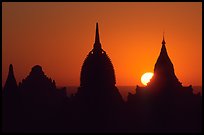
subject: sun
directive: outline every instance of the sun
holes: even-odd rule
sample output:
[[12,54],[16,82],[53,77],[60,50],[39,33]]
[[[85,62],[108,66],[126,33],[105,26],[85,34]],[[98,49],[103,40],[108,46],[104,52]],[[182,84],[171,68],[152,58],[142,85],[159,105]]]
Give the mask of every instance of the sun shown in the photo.
[[153,73],[151,72],[147,72],[143,74],[141,78],[141,80],[142,84],[146,86],[148,82],[149,82],[153,75]]

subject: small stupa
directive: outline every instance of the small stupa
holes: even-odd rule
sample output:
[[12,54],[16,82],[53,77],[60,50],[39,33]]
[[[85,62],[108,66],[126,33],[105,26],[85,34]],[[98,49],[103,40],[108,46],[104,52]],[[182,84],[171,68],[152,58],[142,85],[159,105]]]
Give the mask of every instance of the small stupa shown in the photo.
[[14,75],[13,66],[14,65],[10,64],[9,69],[8,76],[6,81],[4,87],[3,93],[6,94],[15,94],[17,90],[18,86],[17,85],[17,83]]
[[22,96],[22,98],[26,98],[23,100],[35,101],[36,104],[37,102],[40,104],[48,102],[52,104],[54,104],[55,100],[60,100],[60,98],[65,97],[66,97],[66,89],[60,89],[56,88],[56,85],[55,80],[50,79],[52,78],[47,77],[43,71],[41,66],[39,65],[35,65],[32,69],[29,75],[19,83],[19,89]]
[[[21,81],[23,82],[19,84],[19,86],[22,92],[30,93],[32,92],[37,93],[39,93],[37,92],[42,93],[49,89],[53,89],[52,90],[56,89],[55,82],[55,81],[50,78],[47,77],[44,73],[41,66],[39,65],[35,65],[32,69],[30,73],[26,78]],[[42,89],[44,90],[41,90]]]
[[13,66],[14,65],[10,64],[9,69],[8,76],[3,89],[2,94],[2,131],[9,132],[14,132],[18,131],[19,119],[18,120],[19,114],[19,107],[20,95],[16,80],[14,75]]

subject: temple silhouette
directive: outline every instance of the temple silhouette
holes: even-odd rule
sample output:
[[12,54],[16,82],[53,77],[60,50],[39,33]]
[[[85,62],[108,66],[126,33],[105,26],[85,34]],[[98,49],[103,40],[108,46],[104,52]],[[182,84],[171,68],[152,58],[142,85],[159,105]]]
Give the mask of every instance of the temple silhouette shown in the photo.
[[68,97],[66,93],[66,87],[58,88],[55,81],[46,75],[40,65],[36,65],[32,67],[30,72],[27,77],[17,84],[14,73],[13,65],[9,64],[9,70],[7,79],[2,92],[2,132],[34,133],[51,132],[59,133],[100,132],[134,132],[138,133],[153,132],[188,132],[190,133],[201,132],[202,105],[202,96],[198,94],[193,94],[192,86],[183,86],[176,76],[174,71],[174,67],[168,55],[166,47],[166,43],[163,36],[161,51],[154,67],[154,75],[146,87],[136,86],[136,93],[134,94],[129,93],[127,102],[124,102],[118,88],[115,86],[116,82],[114,68],[110,59],[106,53],[102,48],[100,41],[98,23],[96,23],[95,44],[94,42],[93,48],[88,54],[84,61],[81,69],[80,84],[76,93]]
[[69,99],[66,95],[66,89],[62,88],[58,89],[56,86],[55,81],[45,75],[43,71],[41,66],[37,65],[33,67],[29,75],[19,83],[18,87],[14,76],[13,67],[14,66],[10,65],[9,70],[8,76],[4,87],[3,94],[3,130],[13,132],[41,132],[60,131],[59,129],[62,122],[64,118],[59,115],[61,114],[66,115],[62,112],[66,112],[64,108],[69,104]]
[[[114,121],[119,120],[120,110],[124,103],[123,99],[119,92],[119,91],[115,85],[116,83],[114,69],[112,63],[110,59],[106,53],[102,48],[100,41],[98,23],[96,23],[95,43],[94,43],[93,48],[89,53],[83,63],[81,70],[80,82],[80,86],[76,94],[72,98],[72,99],[78,108],[81,115],[79,114],[81,121],[81,125],[85,125],[85,129],[80,129],[88,132],[97,131],[109,131],[109,127],[110,128],[116,127],[118,123],[114,122],[110,119],[115,119]],[[89,121],[89,123],[86,122]]]
[[[167,44],[166,43],[163,35],[162,46],[161,51],[154,67],[154,74],[152,78],[148,84],[147,85],[147,86],[142,88],[142,87],[137,86],[137,92],[145,91],[145,89],[149,92],[154,92],[165,93],[169,95],[172,93],[175,94],[182,91],[181,89],[185,89],[185,93],[193,94],[192,93],[193,90],[191,85],[187,87],[183,87],[181,81],[180,83],[178,79],[176,76],[174,71],[174,67],[168,55],[165,44]],[[146,89],[154,89],[154,91],[149,91]],[[178,89],[180,90],[177,90]]]
[[8,131],[16,131],[17,129],[16,124],[17,126],[18,121],[19,109],[19,99],[20,101],[19,93],[20,95],[17,83],[14,75],[13,66],[14,65],[10,64],[9,69],[8,76],[4,86],[4,88],[2,92],[2,124],[3,130]]
[[[136,119],[140,121],[142,127],[141,128],[143,132],[147,131],[162,132],[166,131],[171,132],[180,132],[195,131],[201,128],[199,125],[201,126],[201,97],[198,93],[197,95],[193,94],[193,90],[191,85],[186,87],[182,86],[182,83],[178,79],[175,74],[173,65],[168,55],[165,44],[164,36],[163,35],[162,46],[161,51],[155,65],[154,70],[154,74],[152,78],[148,84],[144,87],[136,86],[136,93],[134,94],[129,93],[127,102],[130,106],[129,107],[136,111],[140,116],[145,116]],[[136,108],[141,108],[141,110],[136,110]]]
[[122,97],[119,92],[115,85],[116,83],[114,69],[112,63],[110,59],[104,50],[102,49],[99,36],[98,23],[96,25],[96,29],[95,42],[93,48],[89,53],[85,60],[84,61],[81,71],[80,82],[80,86],[75,96],[81,100],[86,100],[82,102],[88,102],[86,101],[90,100],[90,102],[96,102],[100,103],[109,105],[114,102],[123,102]]

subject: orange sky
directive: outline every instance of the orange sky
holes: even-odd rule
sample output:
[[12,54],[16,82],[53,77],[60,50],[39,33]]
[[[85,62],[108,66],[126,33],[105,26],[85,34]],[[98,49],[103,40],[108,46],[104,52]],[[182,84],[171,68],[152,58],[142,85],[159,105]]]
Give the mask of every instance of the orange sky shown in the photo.
[[95,36],[95,24],[98,20],[100,39],[103,48],[109,56],[114,66],[116,77],[116,85],[142,85],[140,79],[143,73],[148,72],[153,72],[154,66],[159,55],[161,46],[163,31],[165,31],[166,48],[170,58],[174,66],[175,72],[179,80],[185,85],[202,85],[202,2],[194,2],[180,3],[166,2],[162,3],[158,2],[153,3],[129,2],[121,2],[117,3],[113,2],[91,2],[41,3],[30,3],[22,3],[2,2],[2,85],[4,85],[8,72],[9,64],[13,63],[15,76],[18,82],[27,76],[34,65],[38,64],[42,66],[45,74],[55,80],[58,86],[79,85],[81,67],[86,56],[93,47]]

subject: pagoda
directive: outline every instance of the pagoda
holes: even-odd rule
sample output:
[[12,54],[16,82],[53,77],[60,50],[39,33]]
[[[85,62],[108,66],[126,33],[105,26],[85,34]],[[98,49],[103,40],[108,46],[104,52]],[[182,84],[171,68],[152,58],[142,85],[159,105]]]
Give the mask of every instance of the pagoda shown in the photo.
[[193,94],[193,90],[191,85],[190,85],[186,87],[182,86],[182,84],[178,79],[175,74],[174,68],[173,64],[168,55],[166,47],[166,43],[163,35],[162,45],[160,53],[158,58],[154,67],[154,74],[147,86],[143,87],[137,86],[136,91],[137,94],[147,92],[145,93],[157,94],[162,95],[162,94],[170,96],[170,95],[174,96],[184,94],[182,93],[189,94]]
[[173,63],[171,61],[168,55],[166,47],[166,43],[163,36],[161,51],[155,65],[154,70],[154,74],[152,78],[149,83],[145,87],[141,87],[137,85],[136,89],[136,93],[134,94],[129,93],[128,98],[127,104],[131,113],[129,114],[130,118],[133,123],[138,122],[141,130],[143,131],[160,132],[180,132],[193,131],[197,131],[201,129],[201,103],[202,99],[199,94],[195,95],[193,92],[193,89],[191,85],[187,86],[182,86],[182,84],[175,75]]
[[104,50],[103,50],[100,42],[99,33],[98,23],[96,23],[96,27],[95,42],[92,49],[87,56],[82,66],[80,80],[80,86],[75,96],[81,100],[85,101],[86,102],[92,102],[103,104],[110,104],[113,102],[123,102],[122,97],[119,92],[116,86],[115,85],[116,83],[114,69],[112,63],[110,59]]

